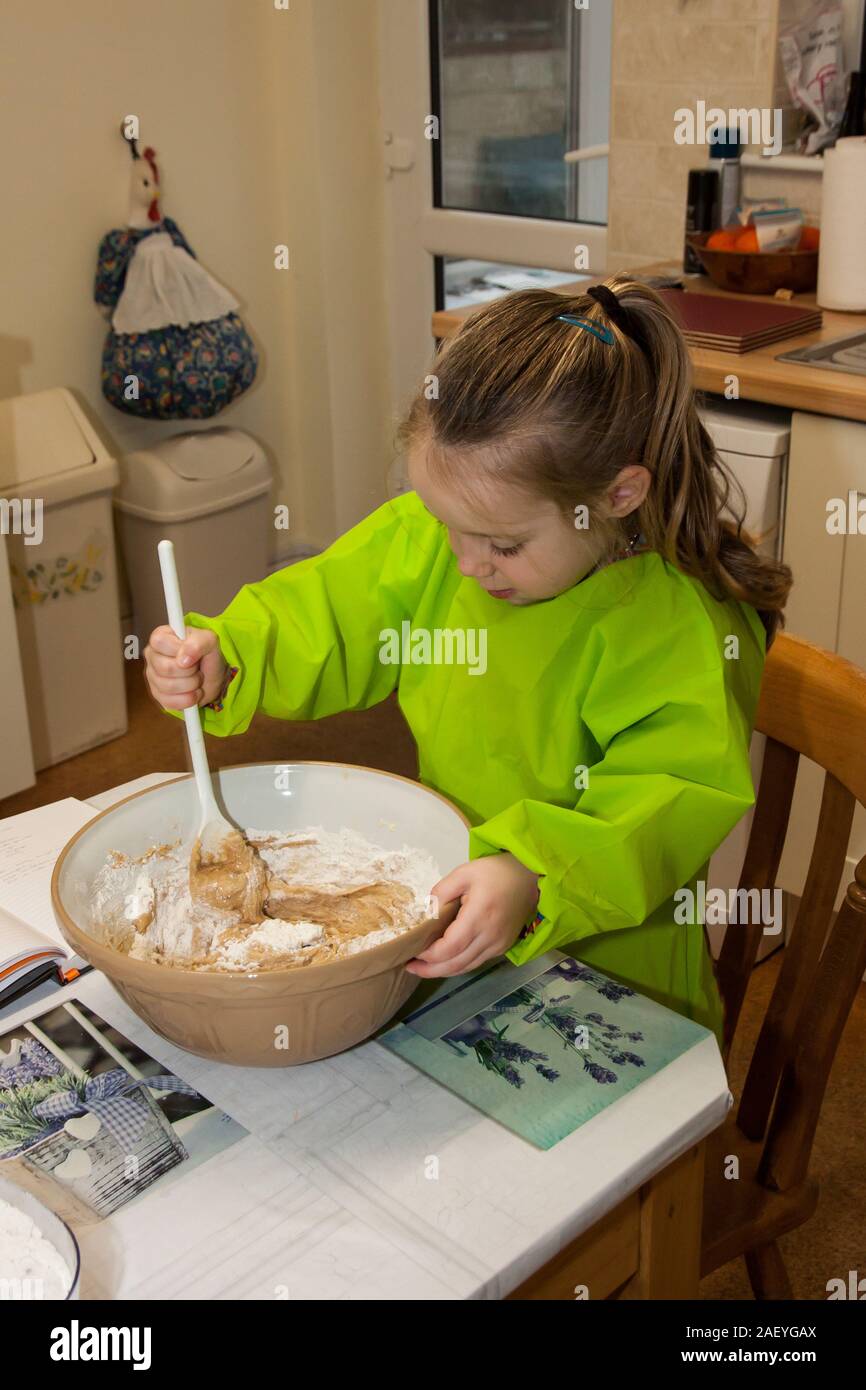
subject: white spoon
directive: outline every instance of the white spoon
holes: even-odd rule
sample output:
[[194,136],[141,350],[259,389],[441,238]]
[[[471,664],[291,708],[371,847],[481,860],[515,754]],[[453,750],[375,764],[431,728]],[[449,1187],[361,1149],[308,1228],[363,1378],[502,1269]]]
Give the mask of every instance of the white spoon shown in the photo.
[[[244,921],[255,921],[262,917],[262,906],[266,889],[266,869],[257,851],[246,840],[242,832],[221,813],[216,803],[205,747],[198,704],[183,710],[190,754],[200,803],[201,817],[198,835],[192,850],[190,866],[190,890],[193,897],[208,902],[211,906],[239,913]],[[164,538],[157,546],[169,624],[179,638],[185,639],[184,607],[181,600],[173,542]]]
[[[183,710],[187,739],[200,803],[201,819],[198,837],[205,852],[210,856],[218,847],[219,841],[237,830],[222,814],[216,804],[206,752],[198,704]],[[169,624],[181,640],[186,638],[185,612],[181,599],[173,542],[164,538],[157,545]]]

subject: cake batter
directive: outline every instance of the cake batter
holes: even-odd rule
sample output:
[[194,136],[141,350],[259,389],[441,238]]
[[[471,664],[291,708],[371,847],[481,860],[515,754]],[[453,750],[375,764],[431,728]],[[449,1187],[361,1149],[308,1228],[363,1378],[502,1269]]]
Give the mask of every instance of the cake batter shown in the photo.
[[114,852],[96,875],[90,931],[125,954],[171,967],[200,970],[262,970],[293,968],[335,959],[382,944],[430,917],[428,896],[441,871],[429,855],[406,846],[399,850],[385,850],[346,828],[336,833],[314,826],[294,833],[246,830],[215,864],[203,858],[197,841],[191,857],[180,841],[153,849],[136,859]]

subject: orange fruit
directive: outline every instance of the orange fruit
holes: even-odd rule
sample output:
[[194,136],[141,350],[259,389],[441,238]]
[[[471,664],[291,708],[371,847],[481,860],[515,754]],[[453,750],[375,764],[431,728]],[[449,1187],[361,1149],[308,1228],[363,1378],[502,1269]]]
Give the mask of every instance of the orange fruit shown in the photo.
[[801,230],[800,238],[797,249],[801,251],[806,250],[813,251],[819,249],[820,235],[820,229],[816,226],[805,225]]
[[758,252],[760,248],[758,243],[756,231],[754,227],[746,227],[736,236],[736,250],[739,252]]
[[712,233],[705,244],[705,249],[714,250],[731,250],[735,249],[737,232],[721,229]]

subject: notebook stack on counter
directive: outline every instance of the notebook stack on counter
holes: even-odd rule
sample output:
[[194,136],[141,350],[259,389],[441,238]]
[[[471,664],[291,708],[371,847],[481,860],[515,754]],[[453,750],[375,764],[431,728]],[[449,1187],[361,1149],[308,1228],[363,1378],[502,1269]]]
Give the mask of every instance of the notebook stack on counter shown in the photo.
[[663,288],[659,293],[671,309],[688,343],[693,346],[738,354],[749,352],[770,343],[813,332],[822,326],[822,312],[814,307],[799,307],[762,300],[731,297]]

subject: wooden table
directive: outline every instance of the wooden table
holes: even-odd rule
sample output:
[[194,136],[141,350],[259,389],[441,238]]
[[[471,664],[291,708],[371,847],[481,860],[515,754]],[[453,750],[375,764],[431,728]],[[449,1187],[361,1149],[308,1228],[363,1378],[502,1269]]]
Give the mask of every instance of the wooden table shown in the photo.
[[[77,1232],[82,1249],[82,1299],[274,1299],[337,1299],[445,1301],[466,1299],[693,1298],[697,1296],[704,1140],[725,1121],[732,1100],[717,1042],[711,1034],[545,1152],[499,1125],[374,1041],[303,1067],[259,1069],[226,1066],[185,1053],[154,1033],[120,998],[104,976],[92,971],[49,999],[27,999],[0,1012],[0,1033],[69,998],[81,1000],[170,1071],[183,1078],[250,1132],[199,1167],[162,1176],[160,1187]],[[174,774],[152,774],[89,799],[94,811]],[[438,1159],[435,1181],[427,1171],[431,1155]]]
[[[779,353],[866,330],[866,314],[851,314],[824,310],[821,330],[764,346],[744,355],[697,348],[690,348],[697,389],[724,395],[726,377],[735,372],[739,380],[739,397],[816,413],[866,422],[866,377],[775,360]],[[680,275],[687,292],[719,294],[732,298],[781,302],[770,296],[732,295],[715,287],[706,276],[686,276],[676,264],[666,263],[641,267],[637,273],[644,275]],[[433,336],[441,339],[453,336],[467,316],[482,306],[472,306],[464,309],[439,311],[432,316]],[[588,279],[556,287],[554,292],[570,296],[606,278],[603,272]],[[793,296],[789,303],[798,306],[813,306],[816,302],[815,292]]]
[[518,1300],[574,1300],[577,1296],[621,1300],[690,1300],[698,1298],[699,1284],[705,1143],[701,1142],[673,1162],[515,1290],[506,1297]]

